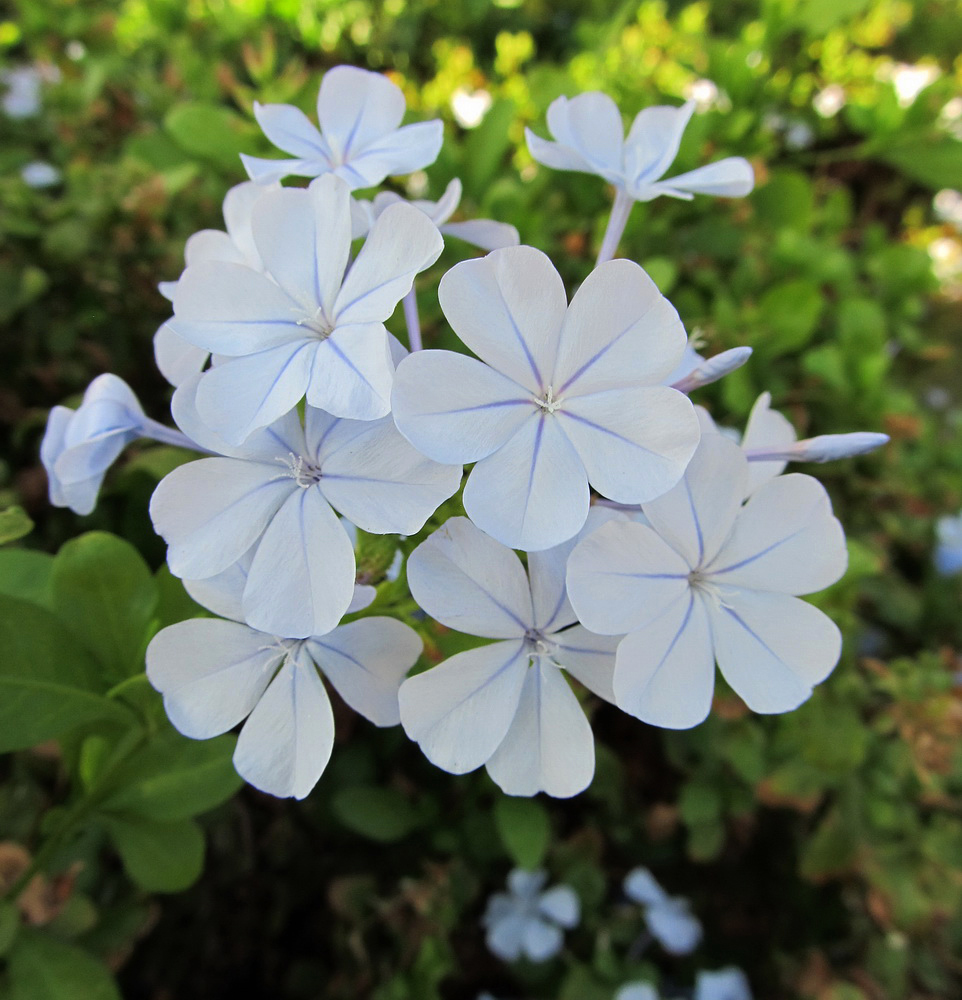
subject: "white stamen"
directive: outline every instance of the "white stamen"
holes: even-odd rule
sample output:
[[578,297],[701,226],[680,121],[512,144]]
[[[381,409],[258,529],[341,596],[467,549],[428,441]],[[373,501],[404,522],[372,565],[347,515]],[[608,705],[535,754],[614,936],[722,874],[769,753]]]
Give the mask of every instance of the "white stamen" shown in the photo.
[[543,397],[535,397],[535,402],[541,409],[550,414],[559,409],[563,400],[559,398],[555,399],[553,396],[553,387],[549,385]]

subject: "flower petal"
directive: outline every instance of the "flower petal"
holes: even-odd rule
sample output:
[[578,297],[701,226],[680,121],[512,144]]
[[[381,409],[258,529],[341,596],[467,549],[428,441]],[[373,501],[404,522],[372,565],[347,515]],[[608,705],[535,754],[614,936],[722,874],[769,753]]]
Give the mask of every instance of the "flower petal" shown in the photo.
[[147,676],[153,687],[163,695],[165,709],[171,722],[179,732],[194,739],[207,739],[228,731],[248,716],[262,696],[284,654],[271,642],[270,638],[240,623],[211,619],[192,619],[164,628],[151,640],[146,653]]
[[438,119],[407,125],[373,142],[335,171],[354,189],[373,186],[380,183],[386,176],[410,173],[428,166],[436,160],[443,142],[443,123]]
[[399,695],[401,720],[407,734],[436,766],[455,774],[472,771],[488,761],[503,741],[515,715],[528,667],[528,659],[523,640],[498,642],[457,654],[433,669],[409,678],[402,684]]
[[333,334],[317,346],[307,387],[307,401],[312,406],[322,408],[335,416],[359,420],[372,420],[386,415],[390,409],[390,399],[394,376],[394,365],[386,330],[381,323],[337,328]]
[[327,168],[326,162],[317,157],[305,159],[270,159],[251,156],[240,152],[240,159],[252,182],[265,186],[274,184],[289,176],[315,177],[325,172]]
[[688,729],[704,721],[710,711],[714,682],[714,660],[711,629],[704,601],[695,592],[690,592],[669,606],[661,615],[642,628],[625,636],[618,648],[613,686],[618,707],[649,724],[672,729]]
[[465,511],[480,528],[510,547],[533,551],[557,545],[575,535],[584,525],[589,507],[588,481],[583,465],[555,416],[533,413],[511,439],[497,451],[476,464],[469,476],[463,495]]
[[168,543],[167,561],[173,575],[192,579],[203,579],[217,574],[237,561],[263,533],[271,519],[296,487],[289,477],[262,464],[226,458],[209,458],[189,463],[174,470],[160,482],[150,501],[150,515],[155,529]]
[[599,635],[591,632],[582,626],[578,625],[551,636],[558,648],[552,654],[552,658],[571,675],[596,695],[613,704],[615,700],[613,689],[613,677],[615,666],[615,654],[622,637],[618,635]]
[[739,448],[722,434],[706,434],[691,460],[683,479],[670,491],[643,505],[643,512],[656,532],[695,569],[709,564],[730,535],[746,491],[748,464]]
[[590,164],[592,170],[614,183],[623,179],[624,126],[617,105],[608,95],[600,92],[585,92],[571,99],[560,97],[553,101],[547,110],[547,122],[550,132],[559,143],[574,150]]
[[577,699],[559,669],[552,663],[542,663],[539,659],[527,670],[516,712],[504,739],[487,762],[487,772],[504,792],[509,795],[530,796],[542,791],[554,797],[568,798],[584,790],[590,783],[594,773],[594,743],[591,728]]
[[754,172],[749,162],[742,157],[730,157],[665,180],[661,183],[673,190],[686,192],[728,197],[741,197],[751,192],[754,186]]
[[677,155],[683,134],[695,109],[695,101],[689,101],[680,107],[668,106],[657,106],[645,108],[636,115],[625,143],[626,172],[632,185],[658,180],[672,163]]
[[568,595],[580,621],[592,632],[609,635],[620,635],[648,624],[687,593],[690,567],[652,528],[634,521],[610,521],[590,534],[574,549],[568,561],[567,584]]
[[231,262],[242,265],[247,265],[247,261],[226,232],[216,230],[202,230],[190,236],[185,243],[184,253],[186,266],[190,266],[206,260]]
[[233,759],[238,773],[253,786],[275,796],[303,799],[315,786],[326,766],[333,748],[334,720],[328,696],[314,666],[306,659],[295,663],[287,662],[270,685],[240,732]]
[[[791,423],[780,413],[770,408],[771,396],[770,392],[763,392],[756,400],[749,415],[741,442],[741,446],[744,451],[758,450],[775,451],[786,449],[795,443],[797,435]],[[752,493],[764,483],[781,474],[787,465],[786,461],[750,461],[749,466],[749,478],[747,492]]]
[[264,266],[253,238],[252,223],[254,206],[263,194],[278,190],[279,186],[259,184],[248,181],[235,185],[227,191],[223,201],[222,210],[226,228],[232,242],[248,266],[260,269]]
[[177,387],[189,378],[203,370],[209,356],[209,352],[190,343],[174,331],[169,322],[165,322],[155,333],[153,342],[155,362],[162,375],[172,386]]
[[264,533],[253,559],[244,593],[243,606],[248,623],[262,631],[288,638],[324,635],[334,629],[352,602],[355,579],[355,558],[352,546],[343,527],[318,488],[309,487],[294,490],[275,515]]
[[322,132],[337,160],[342,162],[400,125],[405,109],[405,98],[400,88],[383,75],[351,66],[337,66],[327,71],[322,80],[317,101],[317,113]]
[[261,104],[255,101],[253,105],[254,116],[268,140],[279,149],[299,159],[314,160],[330,162],[330,149],[317,128],[300,109],[288,104]]
[[633,901],[645,906],[661,904],[669,898],[666,892],[647,868],[639,867],[629,872],[624,881],[623,886],[625,894]]
[[339,446],[340,429],[351,421],[343,421],[328,433],[319,486],[330,503],[365,532],[415,534],[442,503],[457,491],[461,482],[461,466],[436,463],[415,449],[398,431],[389,415],[379,421],[364,421],[360,434],[347,427],[344,444]]
[[684,474],[700,438],[699,424],[690,400],[683,394],[663,385],[625,389],[614,389],[573,398],[557,413],[564,430],[585,466],[590,484],[604,496],[621,503],[642,503],[660,496],[677,484]]
[[596,168],[578,152],[563,144],[546,140],[538,136],[531,129],[525,128],[525,136],[529,152],[535,160],[552,169],[594,173]]
[[821,611],[798,598],[784,594],[724,588],[720,604],[711,609],[711,623],[718,665],[728,683],[753,711],[764,713],[788,712],[795,709],[811,696],[814,685],[824,680],[836,665],[841,651],[841,635],[836,625]]
[[690,911],[686,900],[675,898],[670,898],[660,903],[650,906],[645,913],[645,919],[650,931],[666,951],[674,955],[686,955],[693,951],[702,938],[702,927],[699,921]]
[[518,231],[514,226],[492,220],[478,219],[467,221],[441,224],[440,228],[443,235],[458,238],[482,249],[489,251],[511,246],[517,246],[520,242]]
[[541,894],[538,903],[539,911],[555,923],[569,929],[575,927],[579,923],[581,909],[578,894],[568,885],[559,885]]
[[394,619],[383,617],[370,617],[340,626],[322,638],[310,638],[305,645],[311,657],[347,704],[378,726],[393,726],[400,722],[398,690],[408,670],[414,665],[423,648],[422,640],[412,628]]
[[660,384],[679,364],[687,344],[684,328],[675,310],[640,266],[625,258],[604,262],[591,272],[573,297],[564,320],[551,379],[555,397],[579,396],[608,389]]
[[421,451],[435,460],[450,463],[473,462],[485,458],[509,440],[536,406],[522,387],[476,359],[449,351],[423,350],[410,354],[397,368],[391,402],[394,419],[400,431]]
[[799,595],[818,591],[837,581],[844,573],[848,563],[843,529],[832,513],[831,503],[823,486],[814,478],[800,474],[788,474],[767,482],[753,494],[737,518],[732,533],[713,561],[705,567],[713,582],[737,587]]
[[428,614],[448,627],[473,635],[503,639],[521,637],[532,624],[533,615],[528,580],[516,554],[484,533],[466,518],[453,517],[414,550],[408,559],[407,576],[413,598]]
[[542,395],[549,384],[567,301],[562,279],[546,255],[532,247],[518,246],[494,250],[484,258],[465,261],[452,268],[441,279],[438,295],[443,312],[456,333],[475,354],[498,371],[538,396]]
[[543,962],[556,955],[560,952],[563,945],[563,932],[553,924],[534,918],[529,917],[525,922],[522,932],[522,948],[526,956],[533,962]]

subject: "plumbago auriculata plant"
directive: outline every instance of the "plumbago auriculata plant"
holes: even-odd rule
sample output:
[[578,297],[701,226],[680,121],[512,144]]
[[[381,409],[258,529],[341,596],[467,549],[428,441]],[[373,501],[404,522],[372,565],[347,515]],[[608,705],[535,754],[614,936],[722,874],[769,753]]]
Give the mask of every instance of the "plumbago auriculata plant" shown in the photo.
[[[825,490],[814,477],[783,471],[791,461],[820,462],[860,454],[886,442],[883,434],[857,433],[798,440],[789,422],[761,395],[740,438],[691,401],[691,393],[749,361],[749,347],[702,358],[689,343],[676,311],[639,264],[614,256],[633,202],[696,195],[745,196],[754,186],[751,165],[733,157],[666,179],[694,105],[646,108],[625,133],[616,104],[599,92],[555,100],[546,116],[553,142],[528,132],[529,150],[546,167],[597,174],[615,188],[614,205],[596,266],[570,298],[552,261],[503,221],[456,221],[461,185],[453,180],[439,201],[406,201],[388,190],[362,201],[352,193],[433,163],[443,142],[440,120],[403,126],[403,93],[384,76],[344,65],[328,71],[320,85],[316,125],[294,106],[254,105],[263,132],[289,159],[242,158],[251,179],[227,192],[223,231],[204,230],[189,238],[182,277],[160,285],[174,312],[154,338],[158,367],[173,387],[172,429],[147,417],[129,387],[109,373],[92,381],[78,410],[54,407],[41,449],[53,503],[83,514],[93,509],[105,473],[128,443],[144,436],[201,453],[160,481],[149,506],[153,524],[167,544],[168,565],[194,599],[217,616],[182,621],[158,632],[147,649],[146,672],[180,733],[203,740],[242,725],[233,762],[247,782],[273,795],[305,797],[320,779],[333,749],[334,721],[326,684],[377,726],[401,725],[434,764],[457,775],[483,766],[507,794],[573,796],[590,784],[594,769],[593,736],[577,692],[579,685],[650,725],[682,729],[700,724],[710,711],[716,667],[753,712],[776,713],[797,709],[839,661],[841,636],[831,619],[801,598],[837,581],[847,567],[844,535]],[[455,265],[439,281],[439,305],[466,351],[422,350],[413,282],[439,258],[446,235],[488,252]],[[386,598],[356,566],[357,532],[406,536],[408,596]],[[449,628],[490,640],[408,678],[422,651],[423,614]],[[385,326],[401,302],[407,325],[405,346]],[[290,176],[310,179],[306,187],[281,185]],[[429,518],[441,527],[418,540]]]

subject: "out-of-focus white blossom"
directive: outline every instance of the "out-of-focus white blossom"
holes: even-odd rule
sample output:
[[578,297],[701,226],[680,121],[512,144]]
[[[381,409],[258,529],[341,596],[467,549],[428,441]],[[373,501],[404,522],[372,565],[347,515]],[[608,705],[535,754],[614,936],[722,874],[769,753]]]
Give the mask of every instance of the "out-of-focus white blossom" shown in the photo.
[[557,885],[546,891],[547,873],[541,870],[533,871],[514,869],[508,876],[508,892],[496,894],[490,898],[483,920],[488,948],[498,957],[506,961],[514,961],[523,956],[534,962],[543,962],[559,953],[563,944],[563,931],[577,926],[580,918],[580,900],[570,885]]

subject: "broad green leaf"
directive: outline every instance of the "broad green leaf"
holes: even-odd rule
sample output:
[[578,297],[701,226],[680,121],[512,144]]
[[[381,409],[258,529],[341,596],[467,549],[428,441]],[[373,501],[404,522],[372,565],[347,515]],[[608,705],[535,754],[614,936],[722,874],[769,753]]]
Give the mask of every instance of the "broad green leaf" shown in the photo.
[[507,853],[518,866],[527,869],[537,869],[543,861],[550,841],[550,820],[546,810],[540,803],[532,799],[505,796],[497,801],[494,812],[496,827]]
[[0,546],[15,541],[29,534],[34,527],[34,523],[21,507],[13,506],[0,511]]
[[760,354],[772,357],[803,347],[809,342],[817,327],[823,309],[823,299],[818,287],[802,279],[789,279],[768,289],[759,301],[759,320],[761,331],[755,336],[753,345]]
[[84,949],[37,931],[24,931],[18,938],[14,948],[8,957],[10,992],[8,1000],[122,1000],[112,975],[103,963]]
[[228,109],[214,105],[187,102],[177,105],[168,112],[164,123],[168,133],[184,151],[198,158],[210,161],[219,166],[235,170],[239,169],[239,153],[245,149],[250,130],[239,116]]
[[121,680],[143,669],[142,656],[149,626],[157,605],[157,589],[149,569],[137,550],[125,540],[104,532],[90,532],[65,544],[55,559],[52,578],[54,609],[82,643],[97,659],[113,679]]
[[334,795],[331,803],[334,814],[344,826],[372,840],[388,843],[399,840],[411,833],[421,822],[416,808],[400,793],[392,788],[372,787],[345,788]]
[[27,549],[9,548],[0,550],[0,594],[47,607],[51,607],[52,599],[50,583],[54,559],[50,554]]
[[171,821],[185,819],[210,810],[230,798],[243,783],[233,766],[232,759],[236,738],[230,734],[205,741],[191,740],[168,728],[134,755],[114,773],[110,783],[115,790],[101,803],[105,811],[129,814],[148,819]]
[[13,946],[19,931],[21,921],[18,909],[14,902],[7,900],[0,900],[0,957],[7,955]]
[[499,98],[491,107],[478,127],[471,131],[464,144],[465,156],[464,176],[466,189],[478,200],[493,179],[510,147],[510,128],[516,117],[516,108],[513,101]]
[[98,719],[106,719],[128,724],[131,718],[127,711],[101,694],[97,666],[83,649],[79,648],[73,636],[52,613],[35,605],[4,596],[0,596],[0,708],[0,753],[30,747]]
[[706,779],[699,780],[695,779],[685,784],[679,797],[678,806],[681,817],[687,826],[691,827],[718,822],[723,808],[722,798],[717,783]]
[[157,822],[130,815],[110,814],[102,819],[120,855],[128,875],[139,887],[151,892],[179,892],[193,884],[202,873],[204,855],[204,837],[200,828],[193,820],[183,819],[172,822]]
[[937,136],[931,135],[908,142],[904,133],[898,143],[884,146],[877,151],[878,156],[910,177],[935,190],[946,188],[958,188],[962,175],[962,142],[949,136]]
[[784,170],[774,173],[770,180],[753,193],[751,203],[759,218],[775,228],[788,227],[794,230],[804,230],[809,228],[814,208],[814,196],[811,183],[807,176],[797,171]]

